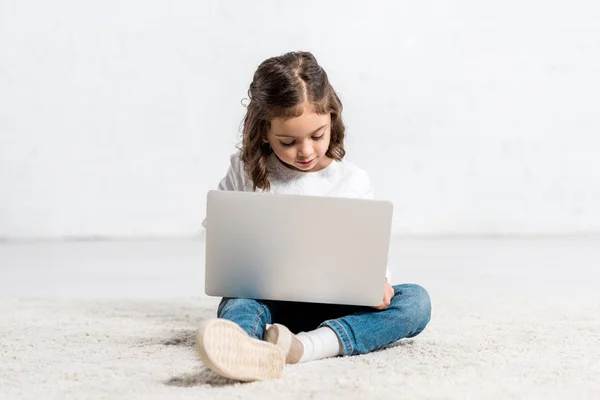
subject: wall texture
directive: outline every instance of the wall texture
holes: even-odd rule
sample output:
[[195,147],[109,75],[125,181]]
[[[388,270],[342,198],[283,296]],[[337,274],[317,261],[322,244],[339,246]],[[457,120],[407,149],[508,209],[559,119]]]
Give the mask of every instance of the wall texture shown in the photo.
[[344,103],[348,134],[348,157],[370,172],[377,196],[395,202],[394,232],[409,234],[551,234],[600,232],[600,3],[592,0],[483,2],[474,0],[440,1],[321,2],[235,1],[108,1],[98,2],[12,0],[0,2],[0,238],[193,235],[199,232],[204,215],[205,195],[226,172],[229,154],[234,151],[244,110],[241,103],[256,66],[265,58],[291,50],[312,50],[327,70]]

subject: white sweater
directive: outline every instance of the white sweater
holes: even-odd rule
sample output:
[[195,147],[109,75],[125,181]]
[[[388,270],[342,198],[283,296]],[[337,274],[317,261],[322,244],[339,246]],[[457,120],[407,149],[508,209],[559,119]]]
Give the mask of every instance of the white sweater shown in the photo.
[[[302,172],[291,169],[283,164],[275,154],[271,154],[267,164],[269,171],[270,193],[339,197],[361,198],[372,199],[373,194],[367,173],[348,161],[332,161],[328,167],[316,172]],[[240,191],[252,191],[252,181],[245,173],[239,152],[230,156],[231,164],[225,177],[220,181],[219,190]],[[258,193],[263,190],[257,189]]]
[[[269,158],[267,165],[269,171],[270,193],[356,198],[373,199],[373,192],[368,175],[364,170],[345,160],[339,162],[334,160],[328,167],[316,172],[302,172],[293,170],[284,165],[273,153]],[[253,191],[252,182],[244,170],[240,152],[236,152],[230,159],[231,163],[226,175],[218,185],[218,190],[237,191]],[[390,282],[389,269],[385,275]],[[257,192],[262,192],[262,189],[257,189]]]

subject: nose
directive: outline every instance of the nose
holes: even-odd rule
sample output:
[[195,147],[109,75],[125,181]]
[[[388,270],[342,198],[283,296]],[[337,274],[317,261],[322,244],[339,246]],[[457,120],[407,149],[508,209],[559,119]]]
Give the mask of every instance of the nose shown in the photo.
[[304,157],[310,156],[312,153],[312,145],[310,141],[311,140],[306,140],[301,143],[301,144],[298,152],[299,156]]

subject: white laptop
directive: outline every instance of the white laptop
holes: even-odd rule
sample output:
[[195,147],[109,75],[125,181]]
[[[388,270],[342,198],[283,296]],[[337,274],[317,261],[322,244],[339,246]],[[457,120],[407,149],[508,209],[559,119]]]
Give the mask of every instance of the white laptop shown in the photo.
[[370,306],[380,305],[382,301],[390,238],[393,204],[387,201],[246,192],[220,191],[214,190],[207,195],[205,292],[211,296],[251,298],[257,299]]

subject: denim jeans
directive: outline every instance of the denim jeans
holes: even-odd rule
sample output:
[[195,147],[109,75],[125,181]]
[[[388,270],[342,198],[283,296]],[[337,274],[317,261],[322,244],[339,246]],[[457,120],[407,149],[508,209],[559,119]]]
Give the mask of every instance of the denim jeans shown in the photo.
[[423,331],[429,322],[431,314],[431,303],[427,290],[413,283],[393,286],[395,294],[388,308],[380,311],[367,307],[261,300],[237,298],[223,298],[218,308],[216,316],[235,322],[251,336],[262,340],[266,324],[281,323],[295,333],[313,330],[319,327],[329,327],[335,332],[343,345],[344,355],[364,354],[383,347],[404,338],[414,337]]

